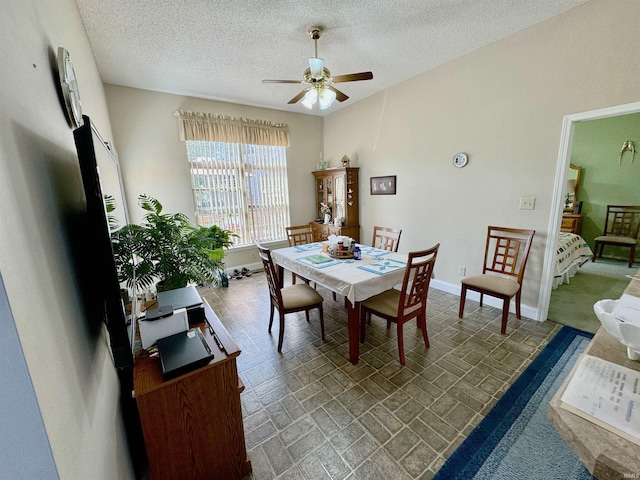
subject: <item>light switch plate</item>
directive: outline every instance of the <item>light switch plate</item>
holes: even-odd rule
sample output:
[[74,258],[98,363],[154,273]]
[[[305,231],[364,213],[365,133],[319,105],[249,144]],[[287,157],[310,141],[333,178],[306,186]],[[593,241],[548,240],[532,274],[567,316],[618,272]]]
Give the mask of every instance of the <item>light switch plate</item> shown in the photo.
[[519,208],[522,210],[533,210],[535,207],[535,202],[536,198],[534,197],[521,197],[520,200],[520,204]]

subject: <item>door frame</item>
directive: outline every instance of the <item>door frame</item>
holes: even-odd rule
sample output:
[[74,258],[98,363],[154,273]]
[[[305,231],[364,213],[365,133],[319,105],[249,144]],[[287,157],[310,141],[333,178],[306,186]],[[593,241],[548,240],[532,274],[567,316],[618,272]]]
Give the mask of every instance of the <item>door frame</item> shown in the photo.
[[576,123],[636,113],[640,113],[640,102],[626,104],[568,115],[566,115],[563,119],[555,181],[548,230],[548,239],[545,251],[539,299],[537,320],[543,321],[547,319],[553,283],[553,273],[556,245],[555,239],[559,236],[564,200],[563,190],[567,177],[570,163],[574,132]]

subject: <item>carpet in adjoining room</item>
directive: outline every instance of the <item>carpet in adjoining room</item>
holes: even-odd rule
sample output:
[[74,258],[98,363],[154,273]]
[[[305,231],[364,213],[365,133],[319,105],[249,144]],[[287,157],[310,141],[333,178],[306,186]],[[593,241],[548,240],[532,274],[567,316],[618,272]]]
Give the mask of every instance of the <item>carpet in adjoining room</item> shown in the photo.
[[582,266],[568,284],[560,285],[552,292],[547,319],[551,321],[592,333],[596,332],[601,325],[593,310],[593,305],[598,301],[604,299],[618,299],[631,280],[625,276],[636,274],[637,268],[629,269],[627,262],[604,259],[599,259],[595,262],[589,261]]
[[433,480],[512,480],[516,479],[537,480],[559,479],[566,480],[585,480],[594,479],[546,417],[550,401],[592,338],[591,334],[564,326],[507,391],[489,413],[445,463]]

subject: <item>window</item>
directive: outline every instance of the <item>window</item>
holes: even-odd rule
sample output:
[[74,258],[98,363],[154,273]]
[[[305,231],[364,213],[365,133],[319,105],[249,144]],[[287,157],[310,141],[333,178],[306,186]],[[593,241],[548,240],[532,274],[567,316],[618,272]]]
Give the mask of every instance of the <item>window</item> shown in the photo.
[[207,226],[215,224],[236,233],[241,237],[235,241],[235,246],[251,245],[257,240],[262,242],[285,239],[285,226],[289,224],[290,215],[286,165],[286,154],[284,146],[276,146],[204,141],[186,141],[187,153],[190,169],[197,224]]

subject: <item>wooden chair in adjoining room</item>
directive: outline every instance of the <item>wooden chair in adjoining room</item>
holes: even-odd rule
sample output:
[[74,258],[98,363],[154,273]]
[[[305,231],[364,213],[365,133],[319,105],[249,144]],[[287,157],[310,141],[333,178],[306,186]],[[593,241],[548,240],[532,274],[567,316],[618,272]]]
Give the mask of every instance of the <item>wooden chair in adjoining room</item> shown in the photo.
[[379,249],[397,252],[402,231],[401,229],[390,228],[388,227],[374,226],[372,246]]
[[501,333],[505,334],[511,298],[515,296],[516,318],[521,319],[520,309],[521,303],[522,282],[529,253],[535,231],[531,230],[488,226],[482,274],[463,278],[459,309],[459,318],[463,317],[467,289],[480,293],[480,308],[483,304],[483,296],[487,295],[499,298],[503,301]]
[[427,332],[426,317],[427,296],[439,247],[439,243],[429,249],[421,251],[409,252],[407,265],[401,289],[391,289],[370,298],[362,302],[360,308],[360,340],[364,343],[366,326],[372,313],[387,320],[387,329],[392,322],[397,324],[398,351],[401,365],[405,365],[403,333],[403,324],[416,317],[418,327],[422,333],[425,345],[429,349],[429,341]]
[[262,260],[268,283],[270,298],[270,318],[268,331],[271,332],[274,316],[274,310],[277,309],[279,314],[279,338],[277,351],[281,352],[282,348],[286,314],[302,311],[305,312],[307,323],[309,320],[309,314],[310,310],[318,308],[319,314],[322,341],[325,339],[324,319],[323,310],[323,297],[315,290],[305,283],[281,287],[276,267],[271,257],[270,250],[257,243],[259,255]]
[[[313,240],[311,227],[307,224],[308,225],[304,225],[285,227],[287,234],[288,243],[290,247],[311,243]],[[292,272],[292,284],[296,284],[296,278],[299,278],[306,283],[309,284],[309,280],[297,274]]]
[[640,206],[632,206],[608,205],[603,236],[599,236],[594,239],[595,243],[593,253],[592,261],[595,262],[596,256],[601,258],[604,246],[606,245],[629,248],[629,253],[628,264],[630,269],[633,265],[640,225]]

